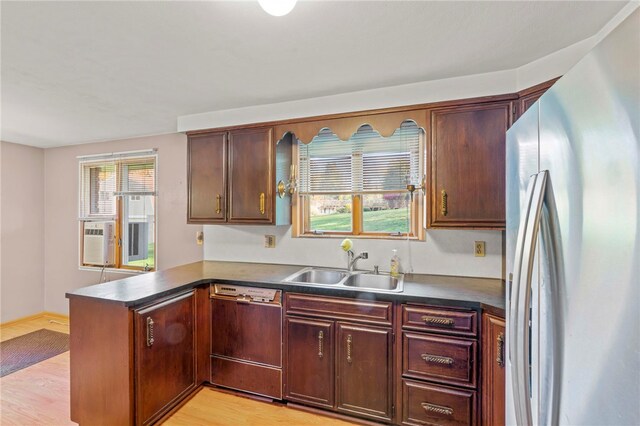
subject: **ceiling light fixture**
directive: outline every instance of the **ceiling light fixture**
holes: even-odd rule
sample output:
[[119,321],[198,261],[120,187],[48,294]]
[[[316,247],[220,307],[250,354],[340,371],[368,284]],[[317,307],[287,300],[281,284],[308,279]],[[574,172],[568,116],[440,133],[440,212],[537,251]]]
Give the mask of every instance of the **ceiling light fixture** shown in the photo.
[[271,15],[276,16],[283,16],[289,13],[294,7],[297,1],[298,0],[258,0],[259,3],[264,10]]

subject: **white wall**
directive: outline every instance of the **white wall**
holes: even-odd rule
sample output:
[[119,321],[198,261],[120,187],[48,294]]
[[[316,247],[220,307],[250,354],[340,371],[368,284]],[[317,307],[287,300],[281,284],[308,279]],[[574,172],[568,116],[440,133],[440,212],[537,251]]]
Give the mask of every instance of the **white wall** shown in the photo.
[[0,208],[0,261],[2,266],[0,270],[0,307],[0,322],[5,322],[44,311],[44,204],[43,182],[44,149],[4,142],[0,142],[0,197],[2,201]]
[[[368,251],[369,259],[358,262],[358,267],[364,269],[373,269],[373,265],[379,265],[381,271],[388,271],[392,250],[397,248],[402,271],[430,274],[501,278],[502,272],[502,240],[501,231],[436,230],[429,230],[425,242],[411,241],[354,239],[354,252]],[[209,225],[204,227],[204,258],[208,260],[218,260],[339,267],[346,268],[346,255],[339,247],[342,238],[291,238],[291,226],[251,226]],[[474,257],[473,252],[475,240],[486,241],[486,257]],[[264,248],[264,235],[276,235],[276,247],[272,249]]]
[[[78,160],[76,156],[157,148],[158,160],[157,166],[158,178],[157,219],[158,234],[157,265],[160,270],[202,259],[202,247],[197,245],[195,240],[196,232],[202,230],[200,225],[186,225],[187,195],[187,155],[186,136],[182,134],[165,135],[99,143],[46,149],[44,153],[44,166],[45,260],[44,308],[48,311],[68,313],[68,303],[64,293],[73,289],[99,282],[100,272],[79,270],[78,197]],[[109,280],[127,277],[120,273],[107,273]]]

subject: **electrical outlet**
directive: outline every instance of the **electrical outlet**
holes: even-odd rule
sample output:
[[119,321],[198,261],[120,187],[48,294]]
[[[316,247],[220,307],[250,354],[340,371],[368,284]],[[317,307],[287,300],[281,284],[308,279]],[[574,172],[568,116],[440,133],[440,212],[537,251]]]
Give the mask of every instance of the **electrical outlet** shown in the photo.
[[204,238],[203,231],[198,231],[196,234],[196,241],[197,245],[203,245]]
[[474,256],[479,257],[484,257],[485,255],[485,241],[475,241],[474,246]]
[[265,248],[275,248],[276,243],[276,239],[275,235],[265,235],[264,238],[264,244]]

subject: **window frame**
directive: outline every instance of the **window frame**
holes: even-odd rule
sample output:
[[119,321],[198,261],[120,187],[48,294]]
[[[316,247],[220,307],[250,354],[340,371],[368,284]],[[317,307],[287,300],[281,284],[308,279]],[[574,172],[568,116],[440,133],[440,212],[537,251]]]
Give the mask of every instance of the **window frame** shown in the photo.
[[[79,241],[78,264],[80,270],[102,270],[119,273],[142,273],[158,271],[158,263],[158,159],[157,149],[82,156],[78,156],[78,223]],[[91,214],[90,210],[83,215],[83,194],[84,188],[83,175],[83,168],[111,163],[116,164],[115,171],[115,192],[127,192],[119,190],[122,179],[121,175],[123,168],[117,166],[117,163],[129,163],[136,160],[153,160],[154,171],[153,182],[154,189],[151,194],[145,194],[152,196],[153,216],[153,240],[154,246],[153,267],[137,266],[122,263],[122,256],[124,248],[124,237],[123,224],[125,220],[124,201],[125,194],[114,194],[115,202],[115,210],[113,215],[105,214]],[[102,222],[105,221],[114,221],[114,265],[105,266],[84,264],[84,223]],[[89,203],[91,203],[90,188],[88,194]],[[132,190],[134,196],[139,194]]]
[[[400,191],[388,191],[370,192],[354,191],[349,193],[352,199],[351,218],[352,228],[350,232],[344,231],[325,231],[315,232],[309,229],[310,219],[310,204],[307,194],[301,194],[297,191],[292,197],[291,203],[292,215],[292,238],[339,238],[350,237],[362,239],[416,240],[424,241],[426,234],[426,169],[427,165],[426,150],[426,131],[416,123],[420,131],[419,142],[419,166],[422,177],[420,185],[412,195],[408,207],[411,215],[408,233],[364,232],[364,225],[362,196],[367,194],[400,193]],[[293,143],[292,148],[292,156],[295,164],[299,164],[300,153],[298,147],[298,143]],[[406,121],[416,121],[410,119]],[[341,195],[346,194],[342,191]]]

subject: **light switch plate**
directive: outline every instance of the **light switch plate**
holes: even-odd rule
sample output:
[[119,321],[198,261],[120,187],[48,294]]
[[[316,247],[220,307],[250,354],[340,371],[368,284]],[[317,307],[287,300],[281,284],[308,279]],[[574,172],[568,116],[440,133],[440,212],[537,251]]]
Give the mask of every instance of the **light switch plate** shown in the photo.
[[475,241],[474,246],[474,256],[479,257],[485,257],[485,241]]

